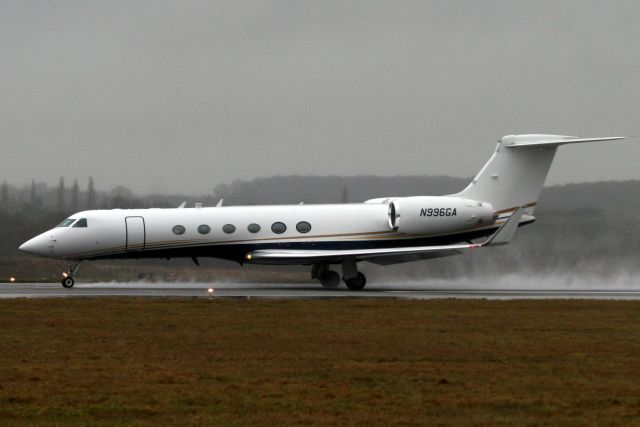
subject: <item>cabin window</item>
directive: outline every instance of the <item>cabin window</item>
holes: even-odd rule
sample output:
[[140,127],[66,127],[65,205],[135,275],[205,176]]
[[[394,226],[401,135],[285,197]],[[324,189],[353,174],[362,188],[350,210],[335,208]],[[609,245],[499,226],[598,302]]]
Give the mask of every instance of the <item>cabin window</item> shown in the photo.
[[271,229],[274,233],[279,234],[281,234],[285,232],[287,228],[285,224],[281,222],[276,222],[272,224]]
[[197,231],[201,234],[208,234],[211,230],[210,226],[206,225],[207,224],[203,224],[198,226]]
[[88,226],[86,218],[81,218],[72,226],[75,228],[85,228]]
[[223,232],[229,234],[231,234],[235,232],[236,228],[234,225],[230,224],[227,224],[223,226]]
[[181,235],[185,233],[186,230],[184,226],[180,225],[176,225],[172,228],[172,232],[177,235]]
[[56,227],[67,227],[71,225],[77,219],[71,218],[67,218],[69,219],[66,219],[61,223]]
[[259,225],[255,223],[251,223],[247,228],[250,233],[258,233],[261,229],[260,225]]
[[305,221],[300,221],[302,222],[297,223],[296,228],[298,232],[303,233],[308,233],[311,229],[311,224]]

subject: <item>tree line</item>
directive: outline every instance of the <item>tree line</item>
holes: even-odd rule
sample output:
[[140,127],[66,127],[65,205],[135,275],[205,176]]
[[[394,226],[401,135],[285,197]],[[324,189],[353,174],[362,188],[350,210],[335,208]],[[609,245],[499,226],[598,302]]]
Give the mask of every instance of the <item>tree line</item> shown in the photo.
[[0,186],[0,209],[6,212],[14,211],[24,208],[45,208],[53,210],[61,211],[85,209],[92,209],[97,207],[97,198],[94,181],[92,177],[89,178],[86,190],[81,190],[77,179],[74,179],[71,186],[67,186],[64,177],[60,177],[57,187],[50,187],[47,183],[37,182],[34,178],[30,185],[21,187],[14,186],[4,181]]
[[[5,181],[0,185],[0,211],[9,212],[15,212],[27,209],[44,209],[51,212],[71,213],[83,210],[123,208],[146,208],[153,204],[153,198],[135,196],[133,192],[125,186],[119,185],[109,191],[97,191],[93,177],[89,177],[86,186],[82,189],[75,178],[71,185],[67,185],[65,178],[61,176],[56,186],[51,186],[46,183],[33,180],[30,185],[20,186],[11,185]],[[164,202],[158,199],[158,203],[164,207]]]

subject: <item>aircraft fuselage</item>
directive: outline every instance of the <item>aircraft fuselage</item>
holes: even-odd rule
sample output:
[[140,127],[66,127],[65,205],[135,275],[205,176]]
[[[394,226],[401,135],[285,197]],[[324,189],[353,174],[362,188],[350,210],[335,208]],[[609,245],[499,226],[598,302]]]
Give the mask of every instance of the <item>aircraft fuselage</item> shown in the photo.
[[[357,249],[446,244],[459,242],[489,235],[495,229],[493,211],[490,205],[444,197],[393,198],[398,212],[390,213],[389,203],[376,202],[371,203],[310,205],[243,206],[163,209],[99,210],[79,212],[69,218],[69,223],[52,229],[35,237],[21,246],[21,250],[47,257],[73,260],[121,258],[213,257],[246,262],[246,254],[257,249]],[[393,214],[398,224],[391,224]]]

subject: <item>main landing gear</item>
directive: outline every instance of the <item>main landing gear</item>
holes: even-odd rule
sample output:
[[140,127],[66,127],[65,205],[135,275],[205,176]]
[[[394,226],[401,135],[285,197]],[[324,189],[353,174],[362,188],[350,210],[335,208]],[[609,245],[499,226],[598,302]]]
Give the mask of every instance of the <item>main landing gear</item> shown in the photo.
[[344,279],[346,286],[351,290],[360,290],[364,288],[366,284],[366,278],[363,273],[359,272],[358,272],[356,276],[348,279]]
[[312,268],[311,275],[312,279],[318,279],[324,288],[337,288],[340,283],[340,275],[336,272],[329,269],[330,268],[328,264],[315,264]]
[[71,288],[75,285],[75,281],[73,277],[79,268],[80,262],[76,262],[78,263],[70,264],[67,271],[63,273],[63,278],[61,282],[62,286],[65,288]]
[[[357,270],[357,266],[355,260],[347,260],[342,263],[342,277],[347,287],[351,290],[360,290],[364,288],[366,284],[366,279],[365,275]],[[313,266],[311,274],[313,279],[318,279],[324,288],[337,288],[340,283],[340,275],[335,271],[330,270],[330,266],[327,264],[317,264]]]

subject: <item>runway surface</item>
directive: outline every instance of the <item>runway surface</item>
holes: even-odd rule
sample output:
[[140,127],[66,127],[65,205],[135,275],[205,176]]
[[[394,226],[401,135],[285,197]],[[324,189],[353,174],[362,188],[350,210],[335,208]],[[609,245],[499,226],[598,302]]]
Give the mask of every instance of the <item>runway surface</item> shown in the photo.
[[[292,285],[219,283],[105,283],[77,284],[71,289],[65,289],[60,284],[38,283],[0,283],[0,298],[100,297],[170,297],[189,298],[193,297],[206,298],[269,298],[284,299],[307,298],[394,298],[421,299],[452,298],[501,299],[616,299],[633,300],[640,299],[640,287],[602,286],[598,288],[591,287],[580,289],[575,286],[539,289],[484,289],[480,286],[474,287],[447,282],[425,285],[415,284],[373,285],[361,291],[350,291],[345,288],[329,289],[307,284]],[[214,289],[210,297],[209,288]]]

